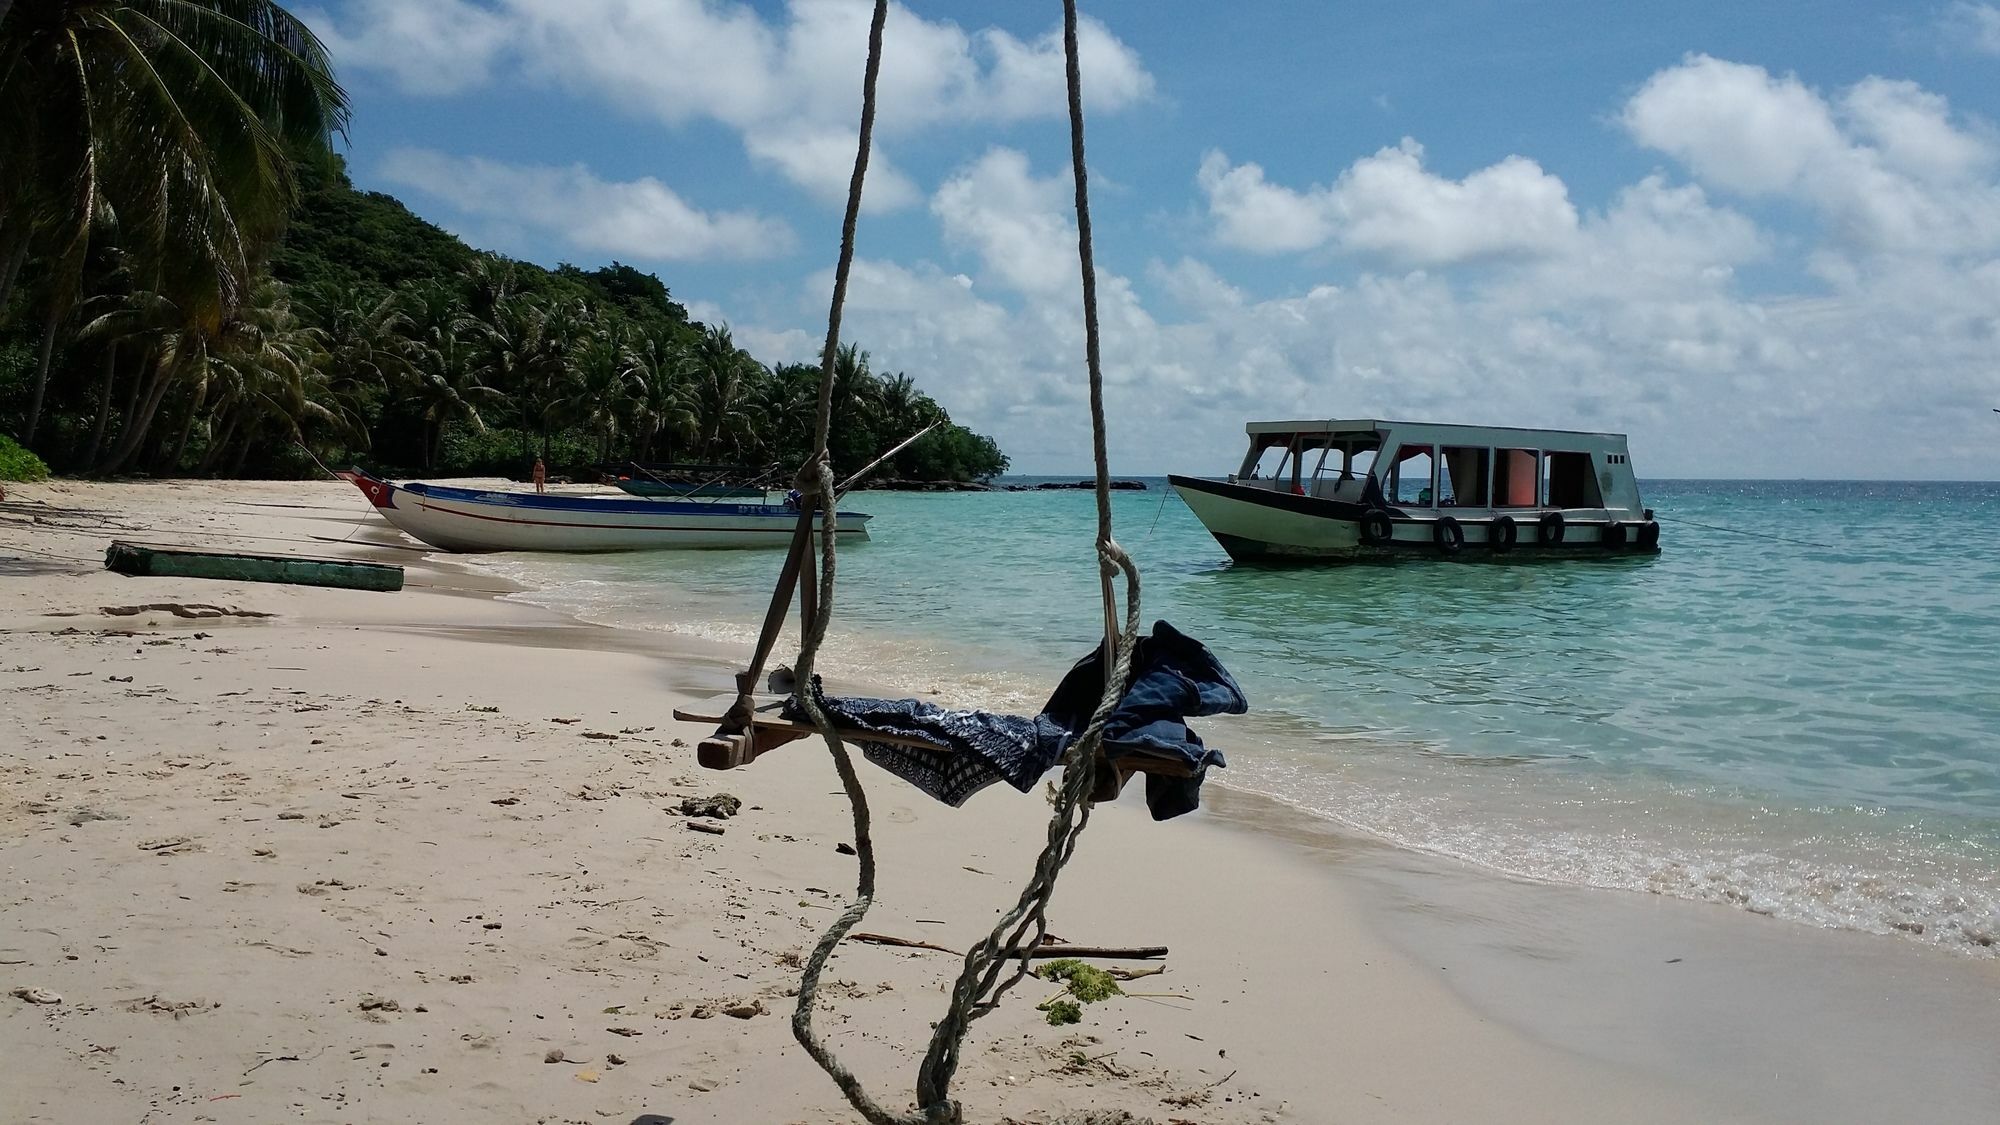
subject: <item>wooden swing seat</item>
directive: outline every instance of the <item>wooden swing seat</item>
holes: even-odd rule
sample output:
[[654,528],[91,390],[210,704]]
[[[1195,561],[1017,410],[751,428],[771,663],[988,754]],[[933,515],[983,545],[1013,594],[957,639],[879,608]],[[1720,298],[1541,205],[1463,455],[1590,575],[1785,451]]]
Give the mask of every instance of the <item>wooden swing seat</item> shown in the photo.
[[[766,752],[793,741],[818,735],[810,724],[786,719],[781,715],[790,696],[778,694],[752,695],[752,719],[744,730],[732,733],[720,729],[697,745],[698,764],[709,769],[724,770],[749,765]],[[1100,769],[1100,778],[1115,778],[1118,789],[1134,774],[1143,773],[1174,777],[1191,777],[1191,769],[1180,759],[1151,755],[1125,755],[1113,760],[1100,756],[1100,767],[1109,763],[1111,770]],[[738,696],[732,692],[673,710],[672,717],[680,721],[723,725]],[[954,749],[923,738],[843,727],[836,727],[849,740],[885,743],[941,753],[955,753]],[[1095,800],[1106,800],[1117,796],[1109,781],[1101,781]]]

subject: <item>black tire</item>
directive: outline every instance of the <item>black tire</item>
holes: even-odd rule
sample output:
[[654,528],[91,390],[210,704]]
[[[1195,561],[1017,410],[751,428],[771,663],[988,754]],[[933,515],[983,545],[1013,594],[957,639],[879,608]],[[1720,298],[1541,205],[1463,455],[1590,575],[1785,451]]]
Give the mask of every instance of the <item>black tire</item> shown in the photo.
[[1625,524],[1614,521],[1606,524],[1603,529],[1600,541],[1602,546],[1608,549],[1624,548],[1628,540],[1628,531]]
[[1503,553],[1512,549],[1518,540],[1518,524],[1512,516],[1503,515],[1498,517],[1489,525],[1488,538],[1488,547],[1496,553]]
[[1444,516],[1434,524],[1433,535],[1434,542],[1441,553],[1447,556],[1455,555],[1463,548],[1465,536],[1462,526],[1456,518],[1451,516]]
[[1639,526],[1636,537],[1637,546],[1641,549],[1649,551],[1658,549],[1660,537],[1660,527],[1657,521],[1649,520]]
[[1549,512],[1541,517],[1537,525],[1537,542],[1546,546],[1560,545],[1563,541],[1565,534],[1565,521],[1561,512]]
[[1367,511],[1362,517],[1360,523],[1360,535],[1363,542],[1374,545],[1388,544],[1393,537],[1393,521],[1387,511],[1379,508]]

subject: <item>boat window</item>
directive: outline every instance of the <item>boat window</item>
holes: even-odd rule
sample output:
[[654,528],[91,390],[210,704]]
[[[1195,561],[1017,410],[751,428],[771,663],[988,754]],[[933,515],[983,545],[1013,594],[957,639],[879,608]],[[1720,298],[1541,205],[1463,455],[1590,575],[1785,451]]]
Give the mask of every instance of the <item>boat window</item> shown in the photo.
[[1260,452],[1251,472],[1252,479],[1271,479],[1282,473],[1288,478],[1290,474],[1290,447],[1281,439],[1278,444],[1265,446]]
[[1539,505],[1539,480],[1538,451],[1526,449],[1499,449],[1494,451],[1495,455],[1492,507],[1535,507]]
[[1593,468],[1591,455],[1585,452],[1551,451],[1546,456],[1546,495],[1549,506],[1559,508],[1601,508],[1603,504],[1599,487]]
[[1315,496],[1359,503],[1367,499],[1367,479],[1379,449],[1380,441],[1371,435],[1367,437],[1334,437],[1327,443],[1322,460],[1318,459],[1309,492]]
[[1443,505],[1484,507],[1487,503],[1489,451],[1486,447],[1445,447],[1442,451],[1440,467],[1439,502]]
[[1406,445],[1399,448],[1391,474],[1389,493],[1396,504],[1415,506],[1434,506],[1435,489],[1433,447],[1428,445]]

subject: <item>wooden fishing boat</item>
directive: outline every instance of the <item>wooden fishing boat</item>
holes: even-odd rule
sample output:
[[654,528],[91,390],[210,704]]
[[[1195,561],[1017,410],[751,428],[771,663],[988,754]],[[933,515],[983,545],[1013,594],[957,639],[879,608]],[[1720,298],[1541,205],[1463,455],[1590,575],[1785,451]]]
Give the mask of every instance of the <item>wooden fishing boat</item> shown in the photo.
[[1661,533],[1652,511],[1643,505],[1623,434],[1354,419],[1253,422],[1246,426],[1250,447],[1238,472],[1223,480],[1172,475],[1169,482],[1228,554],[1236,560],[1346,562],[1431,557],[1575,556],[1657,552]]
[[[798,518],[797,510],[783,503],[746,504],[529,493],[457,488],[419,483],[396,484],[356,469],[338,475],[354,484],[392,525],[424,543],[453,552],[539,551],[560,552],[606,552],[657,549],[735,549],[787,547]],[[844,541],[866,541],[869,515],[839,511],[835,529]]]

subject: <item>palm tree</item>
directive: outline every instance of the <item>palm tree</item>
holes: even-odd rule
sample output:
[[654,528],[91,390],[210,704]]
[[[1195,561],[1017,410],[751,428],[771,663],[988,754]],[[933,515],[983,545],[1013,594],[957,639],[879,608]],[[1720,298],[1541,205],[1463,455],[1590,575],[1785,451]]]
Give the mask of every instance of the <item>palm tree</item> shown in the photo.
[[631,371],[639,385],[634,408],[634,422],[639,438],[637,453],[640,461],[652,461],[654,441],[663,434],[670,440],[665,459],[672,461],[672,442],[691,442],[700,427],[690,399],[692,365],[687,349],[667,332],[643,335],[631,350]]
[[636,376],[635,367],[621,331],[614,323],[598,329],[587,336],[576,351],[571,365],[575,378],[564,406],[566,415],[593,432],[598,437],[597,456],[600,462],[608,460],[621,423],[632,415],[635,401],[643,384]]
[[256,265],[278,236],[297,195],[287,145],[319,150],[347,123],[348,105],[322,45],[305,24],[272,0],[43,0],[0,10],[0,175],[0,309],[31,253],[47,260],[46,283],[42,294],[43,338],[24,436],[31,441],[38,426],[55,339],[78,299],[83,266],[95,230],[115,220],[119,241],[150,288],[174,302],[197,336],[213,336],[232,307],[247,297]]
[[408,367],[403,385],[416,403],[424,424],[423,443],[423,469],[430,470],[447,424],[460,420],[483,432],[486,425],[477,404],[498,401],[504,396],[480,382],[483,359],[479,345],[456,330],[430,332],[417,345],[416,357]]
[[715,460],[741,448],[745,431],[752,428],[741,393],[746,380],[762,373],[761,365],[734,345],[728,325],[707,325],[691,350],[690,359],[701,456]]
[[513,401],[521,427],[540,434],[542,457],[550,457],[552,429],[557,421],[568,375],[565,353],[568,343],[563,334],[574,331],[574,318],[566,313],[552,324],[551,310],[528,298],[510,295],[497,304],[491,319],[477,322],[483,352],[478,373],[484,384],[503,390]]

